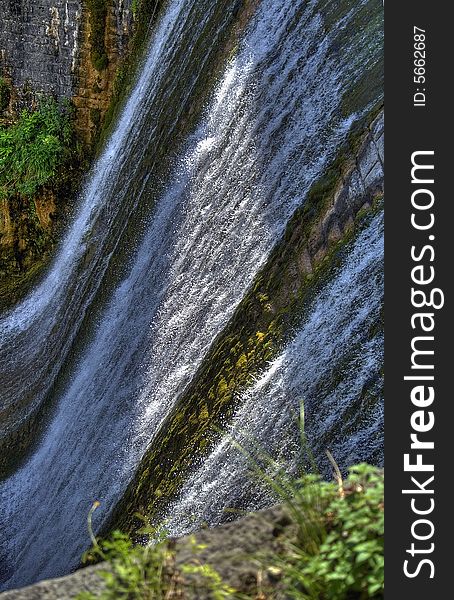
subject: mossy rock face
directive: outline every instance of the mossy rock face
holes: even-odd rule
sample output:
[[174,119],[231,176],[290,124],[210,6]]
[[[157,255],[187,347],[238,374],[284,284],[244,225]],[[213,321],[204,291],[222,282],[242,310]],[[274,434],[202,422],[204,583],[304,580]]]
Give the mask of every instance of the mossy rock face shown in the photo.
[[[370,142],[370,124],[379,110],[375,108],[363,122],[362,129],[356,128],[331,166],[311,188],[304,204],[291,219],[283,237],[273,250],[266,264],[259,273],[225,329],[215,340],[192,382],[164,423],[144,457],[135,476],[112,518],[111,525],[125,529],[134,529],[135,523],[131,516],[139,509],[158,518],[171,498],[175,496],[194,461],[207,453],[220,436],[220,430],[237,408],[241,395],[290,339],[308,307],[323,283],[330,278],[348,251],[349,246],[368,219],[370,213],[381,209],[381,195],[373,188],[359,199],[354,213],[350,214],[351,224],[344,214],[341,239],[329,237],[327,214],[339,209],[342,188],[349,185],[350,174],[356,169],[356,153]],[[309,261],[303,260],[308,255]]]
[[[339,52],[341,47],[345,47],[348,43],[355,43],[355,39],[363,39],[365,30],[370,44],[376,47],[383,47],[383,20],[384,14],[382,0],[366,0],[360,7],[355,0],[341,0],[334,2],[330,0],[320,0],[316,5],[315,10],[319,11],[323,18],[326,31],[330,33],[353,8],[355,12],[354,19],[347,28],[341,28],[332,44],[332,53]],[[384,58],[382,50],[376,60],[377,52],[370,51],[369,64],[362,64],[360,70],[353,69],[348,79],[349,85],[343,95],[341,103],[341,113],[346,117],[364,108],[370,100],[370,98],[383,99],[384,82]]]
[[86,0],[90,13],[91,48],[91,61],[96,70],[101,71],[105,70],[108,65],[108,57],[105,42],[105,37],[106,33],[108,0]]
[[0,76],[0,117],[9,106],[10,101],[11,97],[11,89],[9,85],[5,79]]
[[[95,138],[95,153],[99,152],[111,132],[119,114],[132,88],[140,64],[148,42],[150,29],[157,21],[161,11],[165,4],[165,0],[134,0],[131,8],[133,16],[133,28],[131,37],[128,42],[127,49],[116,72],[112,87],[112,95],[107,109],[97,125],[98,134]],[[86,0],[90,11],[90,26],[96,28],[96,37],[92,37],[91,45],[92,49],[91,56],[94,67],[99,71],[105,70],[108,65],[108,58],[105,43],[105,31],[107,24],[107,11],[102,10],[102,4],[107,5],[108,0]],[[97,9],[94,5],[92,13],[91,4],[98,6]],[[92,24],[93,19],[97,24]]]

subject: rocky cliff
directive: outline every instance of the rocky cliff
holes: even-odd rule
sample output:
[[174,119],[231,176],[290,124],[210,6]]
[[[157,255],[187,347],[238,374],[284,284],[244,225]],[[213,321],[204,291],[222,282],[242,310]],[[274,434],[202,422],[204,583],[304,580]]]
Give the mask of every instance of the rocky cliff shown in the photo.
[[[113,106],[113,96],[120,94],[118,82],[124,76],[121,67],[132,48],[133,32],[137,31],[133,12],[142,9],[154,14],[159,3],[154,0],[134,3],[130,0],[6,0],[0,3],[0,127],[7,127],[16,121],[23,109],[33,110],[41,98],[53,97],[58,103],[68,99],[74,108],[75,135],[84,149],[79,155],[85,158],[91,154],[107,110]],[[74,195],[80,175],[84,171],[83,159],[77,159],[65,169],[72,171],[65,185],[51,183],[36,196],[0,198],[0,309],[14,302],[24,292],[45,263],[54,244],[70,200]]]

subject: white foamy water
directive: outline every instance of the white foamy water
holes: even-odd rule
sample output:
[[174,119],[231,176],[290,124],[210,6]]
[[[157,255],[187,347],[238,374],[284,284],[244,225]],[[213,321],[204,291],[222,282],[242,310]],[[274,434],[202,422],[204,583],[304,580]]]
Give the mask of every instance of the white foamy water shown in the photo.
[[[367,332],[381,310],[383,295],[383,216],[378,214],[356,241],[350,253],[329,283],[324,286],[288,346],[269,366],[242,399],[241,405],[222,439],[194,471],[182,488],[179,498],[169,507],[164,519],[171,535],[180,536],[198,528],[204,523],[215,525],[226,519],[228,509],[255,510],[273,502],[272,492],[253,473],[254,467],[246,452],[260,464],[265,455],[292,474],[309,464],[300,447],[300,434],[297,419],[302,401],[305,409],[305,430],[309,445],[317,457],[329,448],[342,468],[371,459],[376,463],[382,461],[383,402],[376,399],[372,406],[368,406],[366,400],[358,400],[364,387],[374,378],[379,386],[382,380],[380,370],[383,363],[383,340],[381,335],[369,338]],[[333,381],[333,374],[341,365],[343,376]]]

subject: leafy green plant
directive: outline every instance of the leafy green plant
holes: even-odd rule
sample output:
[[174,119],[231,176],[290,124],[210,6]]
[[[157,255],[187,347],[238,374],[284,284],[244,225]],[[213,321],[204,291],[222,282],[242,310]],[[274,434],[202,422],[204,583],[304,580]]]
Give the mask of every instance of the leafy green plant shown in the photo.
[[108,568],[99,572],[105,583],[106,588],[97,595],[87,592],[78,595],[78,600],[92,600],[96,598],[103,600],[120,599],[134,599],[147,600],[164,598],[177,585],[172,569],[174,558],[174,553],[169,545],[163,541],[153,545],[134,545],[130,537],[116,530],[109,539],[103,541],[92,550],[93,554],[108,562]]
[[[153,528],[143,516],[136,513],[136,517],[143,521],[144,525],[137,533],[145,542],[144,544],[134,543],[130,536],[119,531],[114,531],[108,539],[99,541],[94,535],[92,528],[92,514],[100,504],[95,501],[88,515],[88,529],[93,544],[91,549],[84,554],[83,562],[105,561],[107,566],[98,573],[105,581],[105,588],[98,593],[82,592],[77,596],[77,600],[162,600],[175,597],[183,597],[183,591],[185,587],[197,588],[197,583],[187,583],[181,575],[197,576],[198,586],[203,581],[203,588],[211,591],[213,600],[228,600],[241,597],[236,595],[235,590],[226,584],[212,566],[195,561],[177,567],[175,563],[176,556],[174,543],[166,538],[166,530]],[[194,555],[203,548],[191,537],[191,548]]]
[[[252,596],[240,593],[223,581],[220,575],[211,565],[202,563],[197,558],[176,568],[175,549],[163,534],[147,525],[137,533],[157,539],[156,545],[134,545],[130,537],[117,531],[109,540],[98,542],[91,531],[91,516],[96,504],[90,512],[88,521],[93,547],[86,556],[108,561],[108,568],[100,573],[106,582],[106,589],[97,596],[87,593],[80,595],[78,600],[111,600],[118,598],[143,600],[171,598],[173,593],[183,597],[186,590],[192,589],[192,597],[198,597],[197,591],[203,589],[203,598],[208,593],[213,600],[292,598],[296,600],[378,600],[383,598],[384,580],[383,538],[384,532],[384,480],[382,470],[366,464],[360,464],[351,468],[345,481],[332,455],[326,452],[334,470],[334,481],[325,481],[316,471],[316,466],[304,431],[304,407],[301,405],[300,422],[302,465],[308,463],[314,472],[293,478],[288,475],[279,463],[262,451],[254,440],[247,440],[247,446],[231,440],[249,460],[252,470],[260,480],[268,486],[287,509],[292,525],[283,541],[282,551],[274,555],[250,556],[252,563],[260,562],[265,572],[272,573],[279,586],[278,597],[271,587]],[[195,555],[204,546],[198,546],[193,538],[192,548]]]
[[156,543],[152,545],[134,544],[132,539],[126,534],[119,531],[114,531],[110,538],[100,541],[94,536],[92,528],[92,514],[99,505],[96,501],[88,514],[88,528],[93,545],[91,549],[85,553],[83,558],[84,562],[105,561],[108,566],[99,572],[105,583],[105,589],[96,594],[89,592],[84,592],[78,595],[78,600],[109,600],[116,599],[133,600],[150,600],[166,598],[176,587],[178,583],[174,566],[175,553],[172,547],[166,540],[163,532],[159,533],[144,521],[144,526],[138,533],[146,537],[152,536],[156,539]]
[[[332,454],[327,450],[327,456],[334,470],[334,481],[324,481],[320,475],[306,437],[304,407],[301,403],[299,423],[302,454],[300,464],[303,474],[296,478],[290,477],[279,463],[262,450],[254,440],[247,440],[252,450],[232,440],[247,458],[256,477],[268,486],[275,496],[286,508],[296,528],[294,538],[286,540],[284,553],[275,557],[273,568],[282,575],[282,583],[288,597],[298,600],[378,600],[384,596],[384,479],[382,470],[367,464],[361,464],[351,467],[345,482]],[[262,564],[268,571],[270,567],[268,556]],[[313,472],[305,473],[303,467],[306,463]]]
[[[333,482],[322,481],[318,475],[307,475],[294,484],[298,487],[297,500],[294,504],[299,512],[297,540],[289,545],[288,554],[279,561],[284,575],[284,584],[289,596],[298,600],[314,600],[377,599],[383,597],[384,579],[383,539],[384,529],[383,488],[383,474],[377,469],[365,463],[351,468],[349,476],[343,484],[343,495]],[[310,526],[318,534],[306,536]]]
[[0,128],[0,198],[6,198],[18,194],[28,197],[35,195],[39,188],[51,182],[56,176],[59,170],[72,153],[73,131],[71,110],[68,104],[60,106],[55,100],[47,99],[41,101],[39,106],[35,111],[23,110],[15,124],[5,128]]

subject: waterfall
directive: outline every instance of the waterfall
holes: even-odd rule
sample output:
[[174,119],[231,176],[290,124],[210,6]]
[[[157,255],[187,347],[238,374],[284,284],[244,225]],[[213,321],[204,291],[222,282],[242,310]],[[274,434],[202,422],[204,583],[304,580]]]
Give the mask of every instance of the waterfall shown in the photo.
[[[373,406],[362,410],[362,424],[360,429],[353,426],[359,410],[358,401],[363,387],[373,375],[381,382],[379,370],[383,360],[383,340],[381,335],[369,339],[365,333],[380,312],[383,295],[383,216],[377,215],[354,243],[352,250],[332,278],[322,289],[288,345],[244,395],[241,405],[222,439],[206,458],[198,465],[183,487],[178,498],[169,508],[165,517],[166,527],[172,535],[179,536],[199,528],[204,522],[214,525],[225,521],[228,509],[254,510],[270,504],[273,499],[273,492],[253,474],[254,468],[270,459],[289,472],[309,463],[300,446],[300,432],[297,419],[302,401],[305,409],[305,434],[315,456],[329,448],[343,467],[370,459],[379,464],[383,458],[381,432],[383,427],[383,404],[376,400]],[[343,378],[333,386],[331,376],[348,355],[348,362],[343,368]]]
[[[368,2],[354,2],[350,11],[326,30],[316,0],[261,0],[233,56],[229,59],[202,116],[173,160],[170,174],[158,182],[159,151],[178,130],[189,89],[182,90],[182,80],[189,87],[203,72],[205,56],[192,54],[200,38],[212,31],[212,47],[232,16],[234,3],[208,0],[172,0],[157,25],[137,82],[105,149],[88,178],[74,216],[46,276],[23,302],[0,318],[0,356],[2,435],[26,421],[44,401],[53,407],[39,442],[16,471],[0,483],[2,538],[0,542],[0,574],[8,588],[62,574],[75,567],[88,543],[85,518],[94,499],[102,502],[94,523],[97,529],[105,523],[162,422],[196,372],[214,338],[222,331],[311,185],[335,155],[357,115],[344,115],[339,106],[345,89],[365,67],[379,60],[382,40],[374,28],[349,35],[358,12]],[[314,356],[304,377],[297,356],[303,337],[318,341],[313,317],[258,386],[248,392],[236,419],[242,420],[252,402],[257,423],[242,422],[254,432],[271,407],[277,435],[286,424],[278,419],[295,368],[304,380],[294,383],[299,393],[310,395],[310,386],[324,377]],[[376,312],[380,283],[362,275],[376,268],[381,255],[378,222],[374,222],[332,286],[325,293],[337,297],[343,282],[355,296],[352,272],[358,285],[358,327]],[[124,239],[129,240],[128,265],[120,281],[109,282],[109,269]],[[329,330],[340,335],[332,350],[336,357],[355,330],[353,320],[339,318]],[[228,485],[210,477],[222,446],[201,466],[203,485]],[[329,432],[332,410],[339,410],[333,398],[325,397],[318,427]],[[183,514],[196,488],[190,478],[178,514]],[[141,218],[135,238],[125,237],[127,226],[139,211]],[[378,361],[378,348],[364,348],[363,361]],[[312,310],[329,323],[322,299]],[[216,511],[231,500],[216,495]],[[277,400],[265,410],[261,401],[272,396]],[[358,256],[368,237],[371,245],[365,256]],[[357,357],[359,373],[369,368]],[[349,403],[346,388],[337,398]],[[318,411],[314,400],[309,410]]]

